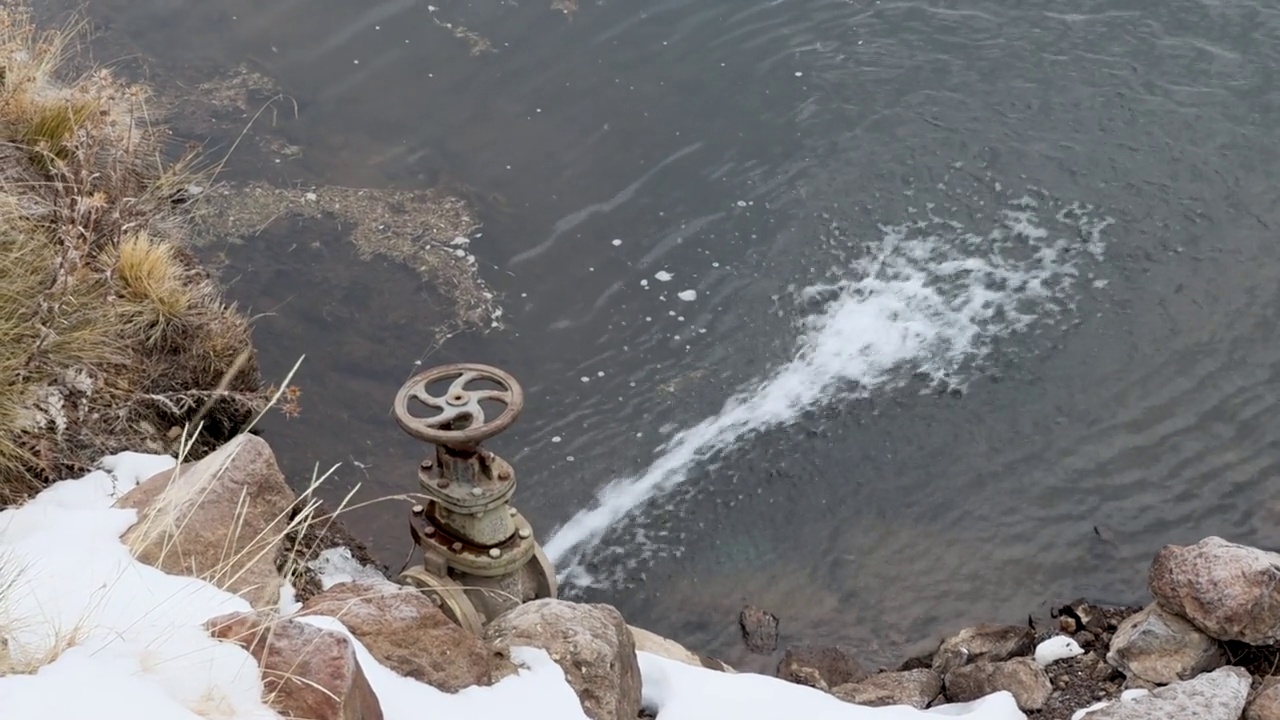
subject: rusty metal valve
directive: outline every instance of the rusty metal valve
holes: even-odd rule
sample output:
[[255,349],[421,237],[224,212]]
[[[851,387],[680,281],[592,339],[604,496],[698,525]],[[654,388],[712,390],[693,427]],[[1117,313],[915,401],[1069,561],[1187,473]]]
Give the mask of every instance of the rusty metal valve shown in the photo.
[[[397,423],[409,435],[435,445],[434,454],[420,462],[418,476],[426,501],[413,507],[410,518],[410,533],[423,554],[423,564],[402,572],[400,581],[420,588],[463,628],[479,633],[487,622],[508,609],[529,600],[557,596],[556,573],[533,536],[532,527],[509,502],[516,487],[515,471],[508,463],[479,445],[510,427],[523,408],[523,390],[510,374],[488,365],[461,363],[430,368],[409,379],[396,394],[394,412]],[[413,400],[435,412],[424,417],[410,411]],[[443,392],[431,393],[431,386],[452,380]],[[490,414],[484,405],[500,405],[501,410]],[[472,388],[475,383],[490,386]]]

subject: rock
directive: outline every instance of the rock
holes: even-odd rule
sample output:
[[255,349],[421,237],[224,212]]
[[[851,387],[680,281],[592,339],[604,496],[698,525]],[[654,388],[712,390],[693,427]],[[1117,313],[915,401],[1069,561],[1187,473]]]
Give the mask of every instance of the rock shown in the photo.
[[634,641],[622,616],[615,608],[602,604],[580,604],[552,599],[542,599],[523,604],[494,619],[486,628],[485,637],[491,641],[508,646],[529,646],[543,649],[563,669],[568,683],[577,693],[586,715],[593,720],[633,720],[639,711],[641,698],[641,682]]
[[878,673],[858,682],[840,685],[831,690],[831,694],[843,701],[871,707],[880,707],[892,705],[907,705],[919,709],[927,708],[941,693],[943,686],[942,678],[930,668]]
[[943,641],[933,659],[932,669],[943,677],[953,669],[967,664],[979,662],[998,662],[1033,653],[1035,646],[1035,632],[1028,626],[983,624],[965,629]]
[[776,672],[777,677],[787,681],[816,688],[825,691],[841,685],[858,682],[867,678],[868,673],[850,652],[842,648],[831,646],[807,646],[788,646]]
[[339,619],[379,662],[398,673],[451,693],[470,686],[490,685],[516,672],[516,666],[500,653],[486,646],[481,639],[467,632],[447,618],[442,611],[422,594],[391,583],[347,582],[338,584],[304,602],[301,614],[325,615]]
[[1034,711],[1043,707],[1054,689],[1044,669],[1029,657],[1019,657],[1001,662],[981,662],[957,667],[946,674],[944,681],[946,695],[951,702],[969,702],[1001,690],[1009,691],[1014,697],[1019,708],[1025,711]]
[[1106,610],[1100,606],[1094,605],[1082,599],[1078,599],[1056,610],[1060,627],[1064,633],[1073,635],[1079,632],[1087,631],[1099,636],[1108,630],[1109,623]]
[[227,614],[207,621],[206,627],[212,637],[236,643],[245,648],[257,661],[260,669],[265,697],[270,707],[285,718],[304,718],[308,720],[383,720],[381,707],[358,662],[352,643],[345,635],[266,612],[258,612]]
[[138,521],[121,538],[138,560],[171,574],[197,577],[246,599],[256,609],[277,607],[283,582],[276,565],[291,508],[297,498],[287,485],[268,444],[256,435],[241,434],[198,462],[185,464],[147,479],[116,502],[116,507],[138,509]]
[[1150,591],[1162,607],[1189,620],[1209,636],[1224,641],[1236,640],[1255,645],[1265,645],[1280,642],[1280,555],[1226,541],[1219,537],[1211,536],[1191,546],[1167,545],[1160,550],[1151,566],[1148,583]]
[[1158,688],[1144,696],[1109,704],[1084,716],[1088,720],[1240,720],[1252,682],[1248,672],[1239,667],[1224,667],[1188,680]]
[[1185,619],[1166,611],[1157,604],[1153,604],[1123,621],[1114,636],[1107,657],[1107,662],[1131,677],[1137,677],[1155,684],[1164,685],[1187,679],[1222,666],[1227,659],[1220,643],[1202,632]]
[[777,649],[779,620],[776,616],[767,611],[748,605],[741,610],[739,621],[744,642],[749,651],[757,654],[768,655],[773,653]]
[[1253,693],[1248,701],[1242,720],[1280,720],[1280,677],[1268,676],[1263,679],[1259,688]]
[[735,673],[735,670],[720,660],[692,652],[677,642],[641,628],[633,626],[628,626],[633,638],[637,652],[646,652],[667,659],[687,664],[696,667],[701,667],[724,672]]

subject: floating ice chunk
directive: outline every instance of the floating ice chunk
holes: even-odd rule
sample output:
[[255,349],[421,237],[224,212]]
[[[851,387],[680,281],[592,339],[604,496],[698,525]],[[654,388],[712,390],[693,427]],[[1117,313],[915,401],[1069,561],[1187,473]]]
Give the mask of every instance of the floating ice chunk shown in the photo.
[[661,282],[667,282],[673,279],[673,275],[666,271],[659,271],[654,274],[654,278]]
[[611,241],[612,245],[616,247],[621,245],[622,244],[622,240],[620,239],[616,239],[616,238]]
[[697,294],[696,290],[690,289],[689,289],[678,292],[677,297],[683,301],[690,302],[697,299]]
[[1056,661],[1079,656],[1084,653],[1083,648],[1073,639],[1064,635],[1060,635],[1049,638],[1037,645],[1034,655],[1035,661],[1042,666],[1046,666]]

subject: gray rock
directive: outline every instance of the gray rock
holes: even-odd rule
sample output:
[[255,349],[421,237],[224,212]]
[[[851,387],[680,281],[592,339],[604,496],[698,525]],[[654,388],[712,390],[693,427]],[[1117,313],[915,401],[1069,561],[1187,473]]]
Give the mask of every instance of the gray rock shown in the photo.
[[1168,612],[1155,603],[1123,621],[1113,637],[1107,657],[1108,663],[1125,673],[1129,677],[1136,677],[1160,685],[1164,685],[1188,679],[1226,664],[1227,659],[1220,643],[1202,632],[1184,618]]
[[920,709],[926,708],[941,694],[943,686],[942,678],[929,668],[878,673],[858,682],[838,685],[830,693],[842,701],[870,707],[880,707],[892,705],[906,705]]
[[1021,656],[1030,655],[1035,649],[1035,633],[1030,627],[1024,626],[983,624],[965,629],[942,642],[932,661],[933,670],[943,676],[955,668],[972,663],[983,662],[998,662]]
[[1085,720],[1239,720],[1244,709],[1251,685],[1251,679],[1247,671],[1237,667],[1225,667],[1187,680],[1156,689],[1148,695],[1128,701],[1115,702],[1085,715]]
[[806,645],[788,647],[776,673],[779,678],[798,684],[809,686],[825,691],[841,685],[858,682],[868,677],[868,673],[848,650],[839,647]]
[[767,655],[771,654],[777,649],[779,621],[775,615],[763,609],[748,605],[741,610],[739,621],[744,642],[749,651],[756,654]]
[[1151,567],[1148,580],[1150,592],[1162,607],[1184,617],[1209,636],[1226,641],[1236,640],[1255,645],[1265,645],[1280,642],[1280,554],[1229,542],[1219,537],[1211,536],[1191,546],[1167,545],[1160,550]]
[[1052,684],[1043,668],[1030,658],[1021,657],[1001,662],[981,662],[955,668],[946,675],[944,680],[946,697],[953,702],[969,702],[1001,690],[1010,692],[1014,697],[1019,708],[1024,711],[1032,711],[1042,709],[1053,691]]
[[485,636],[490,642],[508,646],[529,646],[543,649],[563,670],[567,681],[577,694],[586,715],[593,720],[634,720],[639,712],[641,699],[641,679],[633,637],[621,614],[612,606],[601,604],[581,604],[544,598],[521,605],[496,618],[486,627]]

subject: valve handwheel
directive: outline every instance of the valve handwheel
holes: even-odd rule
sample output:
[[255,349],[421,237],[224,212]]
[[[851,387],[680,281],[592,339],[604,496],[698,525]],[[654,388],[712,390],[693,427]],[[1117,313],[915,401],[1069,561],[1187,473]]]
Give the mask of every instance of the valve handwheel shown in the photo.
[[[394,412],[396,421],[405,432],[418,439],[438,445],[465,448],[490,438],[510,427],[523,408],[523,392],[517,381],[508,373],[488,365],[472,363],[456,363],[431,368],[415,375],[402,386],[395,399]],[[426,406],[441,411],[428,417],[419,417],[410,413],[409,400],[417,400]],[[428,393],[429,385],[450,379],[454,380],[442,397]],[[504,405],[502,412],[492,419],[486,418],[483,401]],[[497,389],[467,389],[468,384],[484,381],[497,385]]]

